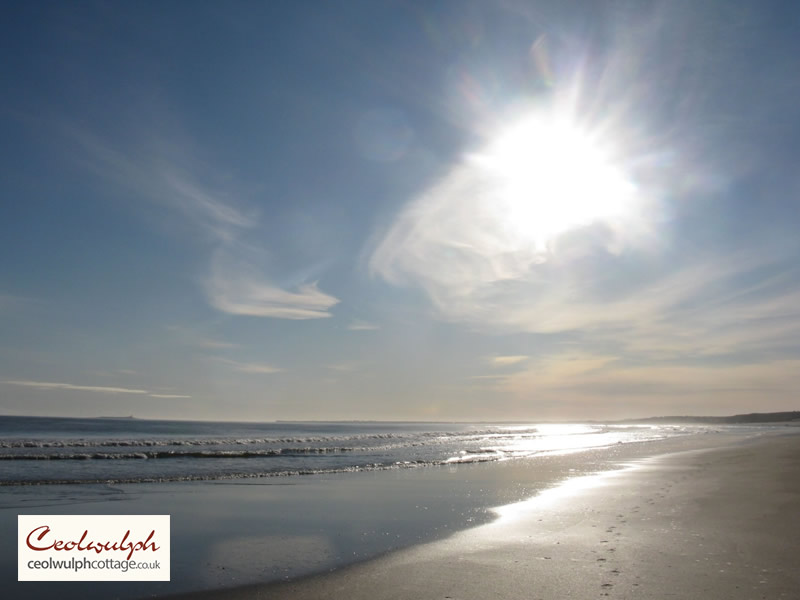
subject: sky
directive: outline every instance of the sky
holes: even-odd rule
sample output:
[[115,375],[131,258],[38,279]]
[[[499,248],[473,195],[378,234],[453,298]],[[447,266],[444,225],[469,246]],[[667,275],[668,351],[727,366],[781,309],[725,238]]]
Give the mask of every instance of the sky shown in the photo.
[[800,6],[793,2],[728,0],[692,1],[529,0],[168,2],[6,2],[0,29],[4,57],[0,73],[0,414],[234,420],[470,420],[610,419],[660,415],[717,415],[799,409],[800,377],[800,141]]

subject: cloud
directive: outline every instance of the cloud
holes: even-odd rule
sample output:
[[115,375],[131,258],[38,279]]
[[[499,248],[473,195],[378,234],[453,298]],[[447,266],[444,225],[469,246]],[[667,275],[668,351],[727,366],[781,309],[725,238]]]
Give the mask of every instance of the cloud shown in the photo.
[[347,326],[348,330],[355,331],[366,331],[379,330],[380,326],[376,324],[370,323],[359,319],[355,319]]
[[235,370],[240,372],[256,374],[272,374],[286,371],[283,368],[268,364],[250,363],[240,362],[228,359],[218,358],[217,360],[232,367]]
[[[599,151],[590,151],[589,136],[568,131],[579,155],[585,154],[586,166],[576,162],[577,174],[569,168],[573,153],[559,146],[560,134],[551,123],[563,117],[543,112],[531,125],[523,118],[521,142],[512,139],[520,136],[512,126],[510,134],[498,134],[498,141],[490,142],[478,154],[466,155],[404,208],[374,248],[369,261],[370,271],[393,285],[423,288],[441,319],[507,331],[554,332],[580,327],[595,318],[579,306],[589,300],[590,287],[617,262],[624,262],[632,252],[648,252],[659,242],[651,221],[659,215],[656,199],[627,181],[619,169],[606,165]],[[542,140],[536,135],[540,128],[547,134]]]
[[84,150],[88,167],[100,176],[161,206],[165,206],[182,215],[195,231],[201,231],[216,248],[211,257],[210,273],[202,282],[210,305],[227,314],[299,320],[329,317],[328,309],[340,301],[320,291],[316,282],[301,283],[289,289],[277,284],[257,269],[244,257],[252,247],[242,241],[260,226],[257,212],[241,199],[248,195],[231,185],[226,177],[214,176],[216,170],[191,159],[190,144],[169,143],[160,138],[138,147],[123,149],[87,132],[68,128],[71,136]]
[[193,181],[184,174],[162,167],[161,174],[166,188],[165,192],[169,202],[191,218],[202,224],[217,238],[227,241],[235,238],[238,230],[252,228],[256,226],[258,222],[253,212],[246,213],[221,197],[221,194],[205,189],[199,184]]
[[517,364],[525,361],[529,359],[529,356],[525,355],[509,355],[505,356],[493,356],[487,358],[488,362],[493,366],[498,367],[503,367]]
[[[766,410],[779,410],[794,404],[795,391],[800,381],[800,360],[792,358],[770,360],[758,363],[734,365],[680,364],[631,364],[612,356],[566,353],[542,358],[523,371],[509,374],[496,380],[495,389],[523,398],[535,398],[542,403],[555,402],[564,406],[578,405],[601,414],[612,414],[635,406],[646,415],[679,409],[689,414],[712,410],[751,410],[756,401]],[[636,399],[636,404],[631,406],[631,399]]]
[[217,340],[205,337],[193,329],[177,325],[167,325],[166,329],[181,339],[185,344],[201,348],[214,350],[223,349],[231,349],[239,347],[238,344]]
[[762,253],[752,252],[717,257],[684,267],[672,275],[656,281],[627,298],[597,309],[611,312],[618,323],[627,323],[623,330],[618,327],[599,328],[597,335],[609,338],[620,334],[628,352],[644,359],[658,360],[682,358],[692,360],[705,357],[746,357],[747,361],[768,359],[773,353],[797,352],[797,336],[800,331],[800,288],[797,268],[774,260],[768,250]]
[[[800,247],[789,230],[793,221],[787,202],[796,188],[796,178],[769,163],[775,159],[756,138],[745,142],[759,128],[766,142],[768,127],[743,126],[743,121],[775,113],[760,105],[728,105],[720,114],[708,115],[708,99],[728,97],[729,77],[717,77],[720,54],[747,46],[725,26],[712,31],[690,19],[665,18],[672,8],[649,21],[612,29],[600,48],[587,47],[580,73],[556,73],[552,108],[564,103],[593,138],[610,143],[608,157],[632,187],[620,186],[627,210],[595,218],[583,213],[585,202],[592,211],[608,198],[581,181],[588,172],[575,162],[559,168],[542,149],[522,144],[492,163],[494,140],[489,139],[476,153],[472,147],[406,204],[376,241],[369,258],[370,273],[391,285],[421,289],[438,318],[483,333],[512,335],[527,342],[528,359],[513,363],[500,360],[465,382],[515,394],[519,401],[538,408],[582,401],[581,415],[637,400],[684,407],[695,413],[720,401],[751,411],[754,402],[772,406],[796,404],[800,351],[800,271],[796,259]],[[670,65],[657,77],[651,77],[653,64]],[[684,22],[678,41],[673,23]],[[558,151],[557,138],[546,146]]]
[[722,242],[703,244],[691,250],[681,247],[679,232],[662,222],[660,234],[655,231],[657,212],[647,216],[635,211],[626,224],[597,222],[574,227],[551,238],[544,246],[515,236],[492,205],[492,185],[468,162],[463,162],[404,208],[374,249],[369,262],[371,272],[393,285],[418,287],[425,291],[439,318],[488,333],[530,333],[551,336],[572,335],[601,350],[612,348],[621,356],[636,356],[644,360],[691,359],[700,356],[759,354],[762,358],[788,349],[800,355],[797,339],[800,328],[800,268],[785,258],[798,250],[782,240],[735,248]]
[[288,291],[274,285],[260,273],[258,268],[229,250],[219,250],[212,261],[211,274],[204,284],[210,303],[219,310],[231,314],[299,320],[331,317],[329,309],[340,301],[338,299],[319,290],[316,282],[298,285],[295,291]]
[[[536,334],[548,339],[573,337],[591,345],[594,350],[649,360],[690,360],[697,356],[760,354],[759,360],[792,346],[800,321],[800,271],[779,257],[797,256],[797,245],[782,248],[751,233],[756,225],[775,235],[777,223],[761,221],[744,192],[734,188],[743,176],[734,157],[710,131],[706,104],[695,101],[707,92],[723,95],[715,71],[707,35],[676,8],[675,16],[690,25],[680,51],[660,78],[646,76],[673,49],[671,19],[643,17],[636,27],[613,29],[600,48],[585,48],[581,71],[556,73],[559,82],[547,100],[526,108],[527,116],[508,118],[508,111],[491,115],[494,121],[511,125],[507,130],[476,126],[475,135],[485,141],[467,150],[402,208],[386,230],[377,235],[368,262],[370,272],[391,285],[422,289],[438,318],[490,334]],[[559,119],[572,123],[599,152],[565,152],[564,136],[548,136],[548,129],[558,128]],[[683,73],[693,73],[694,99],[675,93]],[[785,186],[769,201],[775,207],[792,188]],[[608,175],[615,184],[601,192]],[[733,124],[725,133],[738,134]]]
[[45,382],[22,380],[5,380],[0,383],[40,389],[57,389],[64,390],[85,391],[101,393],[122,394],[149,394],[147,390],[114,387],[77,385],[55,382]]
[[214,278],[206,284],[210,302],[216,309],[230,314],[298,320],[324,318],[332,316],[328,309],[340,301],[320,291],[315,283],[299,286],[295,292],[287,291],[264,282],[240,278],[229,275]]
[[241,230],[255,227],[259,223],[255,211],[245,209],[228,189],[208,182],[214,170],[197,164],[191,157],[190,144],[179,144],[168,142],[162,137],[154,136],[148,141],[121,146],[83,129],[67,126],[65,130],[69,136],[83,151],[82,164],[102,178],[113,182],[115,186],[134,192],[138,197],[171,209],[181,214],[192,224],[216,241],[230,240],[238,236]]
[[[166,394],[152,393],[147,390],[105,386],[98,386],[76,385],[67,383],[55,382],[47,382],[23,380],[2,380],[1,383],[43,390],[56,390],[79,391],[112,394],[124,394],[147,395],[154,398],[168,399],[191,398],[189,395],[177,394]],[[119,372],[132,373],[134,371],[123,370]]]

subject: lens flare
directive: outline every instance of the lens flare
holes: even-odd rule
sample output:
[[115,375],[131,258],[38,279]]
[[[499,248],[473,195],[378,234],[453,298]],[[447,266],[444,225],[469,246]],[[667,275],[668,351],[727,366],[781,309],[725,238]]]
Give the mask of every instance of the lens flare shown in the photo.
[[570,230],[600,222],[612,222],[623,218],[630,209],[635,196],[635,187],[613,163],[608,153],[589,135],[583,132],[565,118],[553,118],[543,113],[524,118],[503,132],[481,153],[471,158],[488,179],[486,202],[490,202],[500,223],[510,236],[521,244],[532,244],[541,252],[553,239]]

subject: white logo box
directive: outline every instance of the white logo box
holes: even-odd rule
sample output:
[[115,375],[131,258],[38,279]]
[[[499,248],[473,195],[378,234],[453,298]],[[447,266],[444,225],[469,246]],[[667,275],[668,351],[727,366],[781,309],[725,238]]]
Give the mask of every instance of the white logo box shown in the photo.
[[170,581],[170,515],[18,515],[18,581]]

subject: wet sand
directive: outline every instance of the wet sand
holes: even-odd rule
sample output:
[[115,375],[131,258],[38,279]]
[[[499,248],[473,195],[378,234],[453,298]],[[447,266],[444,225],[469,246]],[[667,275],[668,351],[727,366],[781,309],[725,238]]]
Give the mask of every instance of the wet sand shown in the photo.
[[245,600],[262,599],[490,599],[561,600],[565,598],[696,598],[711,599],[797,598],[800,593],[800,433],[792,427],[783,435],[767,436],[720,448],[680,452],[636,462],[624,470],[576,478],[526,501],[504,507],[496,521],[435,542],[417,546],[333,572],[290,582],[195,593],[184,598]]

